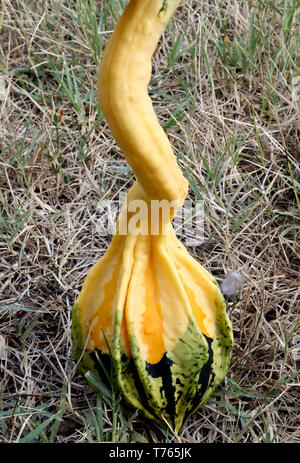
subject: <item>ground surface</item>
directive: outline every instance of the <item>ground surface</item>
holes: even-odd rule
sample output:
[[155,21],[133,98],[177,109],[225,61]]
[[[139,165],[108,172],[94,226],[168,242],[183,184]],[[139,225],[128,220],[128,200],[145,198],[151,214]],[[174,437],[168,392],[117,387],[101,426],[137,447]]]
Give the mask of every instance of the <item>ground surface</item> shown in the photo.
[[237,270],[243,277],[242,289],[228,303],[235,341],[230,370],[220,389],[204,408],[190,418],[178,436],[162,434],[154,427],[144,425],[139,418],[113,414],[110,408],[119,409],[112,395],[106,404],[90,390],[71,362],[71,308],[89,268],[104,252],[112,237],[100,235],[96,228],[99,201],[116,198],[132,184],[134,177],[112,137],[98,107],[95,92],[98,66],[103,48],[125,4],[122,0],[69,1],[3,0],[0,9],[0,202],[0,278],[1,290],[0,313],[0,440],[11,442],[85,442],[90,441],[163,442],[172,440],[186,442],[299,442],[300,381],[299,270],[300,265],[299,226],[300,81],[299,28],[300,0],[251,1],[243,0],[184,0],[162,38],[153,61],[153,76],[149,90],[158,116],[174,147],[179,163],[190,183],[189,199],[203,201],[205,215],[203,244],[188,249],[220,282],[228,271]]

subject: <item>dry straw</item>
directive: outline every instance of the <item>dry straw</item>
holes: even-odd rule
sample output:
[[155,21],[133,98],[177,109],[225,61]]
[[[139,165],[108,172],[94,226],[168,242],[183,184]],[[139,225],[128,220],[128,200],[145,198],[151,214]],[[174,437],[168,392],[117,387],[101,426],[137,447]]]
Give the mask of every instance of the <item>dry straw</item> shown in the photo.
[[[249,2],[245,0],[201,1],[184,0],[160,43],[153,62],[153,75],[149,89],[159,120],[166,130],[190,185],[190,199],[202,200],[205,208],[205,243],[191,249],[192,254],[221,282],[229,271],[239,272],[244,282],[236,295],[228,299],[228,309],[233,323],[235,343],[230,370],[221,388],[207,406],[191,417],[178,437],[181,442],[299,442],[299,370],[300,366],[299,287],[299,152],[300,146],[298,82],[299,76],[299,2]],[[94,224],[98,201],[114,199],[133,183],[133,175],[114,142],[98,107],[95,91],[98,65],[103,46],[124,6],[123,1],[75,1],[71,2],[4,0],[0,12],[0,202],[0,274],[1,296],[0,308],[1,360],[0,440],[14,442],[83,442],[99,440],[146,441],[163,442],[178,438],[145,425],[137,418],[121,414],[117,402],[108,403],[104,395],[96,397],[71,363],[70,317],[72,305],[90,266],[103,254],[112,237],[98,236]],[[112,416],[112,406],[120,412]]]

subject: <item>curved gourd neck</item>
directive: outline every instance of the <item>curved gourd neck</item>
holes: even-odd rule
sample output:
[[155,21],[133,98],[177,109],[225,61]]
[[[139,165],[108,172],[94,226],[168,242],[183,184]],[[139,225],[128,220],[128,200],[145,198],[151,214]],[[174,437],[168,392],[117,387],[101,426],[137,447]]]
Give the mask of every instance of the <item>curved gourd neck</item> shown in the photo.
[[131,166],[138,180],[146,194],[153,199],[183,202],[187,194],[188,183],[177,164],[171,145],[154,112],[147,90],[151,75],[151,59],[163,31],[181,0],[131,0],[126,7],[105,49],[101,64],[98,82],[98,93],[100,106],[109,125],[111,132]]
[[162,5],[159,11],[159,16],[164,19],[167,25],[175,11],[181,2],[181,0],[160,0],[160,3],[162,3]]

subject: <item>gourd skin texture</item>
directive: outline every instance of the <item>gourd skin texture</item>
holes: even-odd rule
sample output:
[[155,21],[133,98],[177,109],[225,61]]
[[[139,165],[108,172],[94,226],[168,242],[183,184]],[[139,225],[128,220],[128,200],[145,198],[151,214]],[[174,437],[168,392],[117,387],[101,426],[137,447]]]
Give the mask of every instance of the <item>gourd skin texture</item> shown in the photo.
[[135,217],[129,206],[136,200],[143,200],[150,206],[152,200],[175,202],[171,214],[171,219],[187,195],[188,184],[179,167],[168,139],[157,120],[147,90],[151,74],[151,59],[163,30],[181,1],[177,0],[131,0],[127,6],[106,46],[101,64],[98,85],[99,102],[112,134],[125,155],[137,178],[130,190],[117,225],[117,230],[105,254],[90,270],[73,309],[72,335],[74,344],[74,357],[83,374],[89,370],[103,379],[104,375],[100,362],[108,366],[112,355],[118,385],[128,403],[142,411],[146,417],[164,426],[168,425],[178,431],[187,417],[204,404],[223,379],[229,365],[232,346],[232,331],[222,294],[212,275],[193,259],[175,235],[170,219],[160,218],[158,234],[151,234],[151,216],[146,233],[133,233],[128,230],[125,236],[119,231]]

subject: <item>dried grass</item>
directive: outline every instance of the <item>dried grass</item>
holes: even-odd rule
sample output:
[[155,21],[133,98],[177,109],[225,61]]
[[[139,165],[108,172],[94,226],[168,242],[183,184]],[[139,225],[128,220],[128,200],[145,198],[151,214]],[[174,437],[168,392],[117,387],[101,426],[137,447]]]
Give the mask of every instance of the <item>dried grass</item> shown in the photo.
[[[203,200],[205,211],[205,243],[189,250],[220,282],[229,270],[240,271],[244,281],[241,292],[227,303],[233,325],[235,343],[230,369],[221,389],[204,408],[190,418],[179,436],[180,442],[299,442],[299,384],[300,337],[299,318],[299,155],[300,151],[298,63],[297,52],[299,9],[290,18],[287,13],[293,2],[275,2],[274,10],[262,0],[256,8],[247,1],[189,1],[185,0],[163,38],[154,57],[153,77],[150,89],[157,114],[179,156],[179,162],[191,182],[190,197]],[[1,179],[0,252],[0,278],[1,290],[0,325],[1,382],[0,431],[3,441],[19,442],[42,421],[55,413],[63,402],[62,422],[54,437],[55,442],[83,442],[88,440],[86,417],[89,411],[87,400],[95,407],[95,396],[71,363],[71,309],[89,268],[105,252],[110,236],[99,236],[95,227],[98,202],[103,199],[114,199],[132,185],[133,177],[98,110],[95,92],[97,49],[87,7],[78,0],[66,3],[4,0],[0,14],[0,122]],[[135,420],[122,438],[159,442],[166,440],[157,430]],[[111,2],[86,3],[103,20],[101,38],[104,44],[115,22]],[[113,425],[110,410],[103,404],[103,432],[108,437]],[[72,100],[65,89],[69,79],[78,86],[78,96]],[[43,442],[50,438],[44,430],[38,438]],[[243,57],[249,53],[249,64],[243,69]],[[235,44],[239,59],[232,65]],[[183,39],[174,52],[174,44],[179,35]],[[120,14],[119,2],[115,2],[115,15]]]

